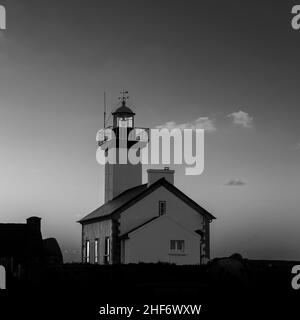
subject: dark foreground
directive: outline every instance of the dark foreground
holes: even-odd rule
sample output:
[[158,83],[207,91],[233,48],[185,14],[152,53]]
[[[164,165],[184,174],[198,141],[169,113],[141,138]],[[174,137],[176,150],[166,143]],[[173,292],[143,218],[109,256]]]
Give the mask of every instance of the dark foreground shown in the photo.
[[[126,319],[130,318],[147,319],[159,318],[164,319],[206,319],[211,319],[216,316],[235,318],[242,318],[249,316],[254,319],[259,319],[263,317],[282,317],[286,318],[292,316],[300,311],[300,290],[293,290],[291,283],[293,276],[291,271],[296,262],[238,260],[226,258],[215,262],[207,266],[179,266],[160,264],[141,264],[137,265],[101,266],[77,264],[69,264],[46,267],[41,270],[34,272],[35,276],[21,282],[11,280],[9,289],[0,294],[1,314],[7,313],[6,319],[34,318],[39,319],[72,319],[78,316],[82,319],[90,320],[99,319]],[[107,306],[111,307],[124,306],[134,307],[131,316],[125,315],[99,315],[99,309]],[[200,315],[192,315],[191,310],[181,306],[181,315],[174,315],[174,310],[168,307],[175,305],[183,306],[196,305],[202,305]]]

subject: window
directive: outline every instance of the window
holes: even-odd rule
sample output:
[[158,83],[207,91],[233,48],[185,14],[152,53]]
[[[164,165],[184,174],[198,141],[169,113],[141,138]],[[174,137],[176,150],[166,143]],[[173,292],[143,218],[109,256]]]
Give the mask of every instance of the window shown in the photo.
[[99,240],[97,239],[95,239],[94,252],[94,257],[95,263],[98,263],[99,259],[98,257],[99,247]]
[[166,201],[159,201],[159,216],[160,216],[166,213]]
[[132,128],[133,126],[133,122],[131,117],[129,118],[127,118],[127,123],[129,128]]
[[185,247],[184,240],[170,240],[170,247],[171,253],[184,253],[185,251]]
[[85,248],[86,250],[86,254],[85,259],[86,263],[89,263],[90,261],[90,241],[88,240],[86,240],[86,248]]
[[105,239],[105,250],[104,259],[104,263],[109,263],[110,259],[110,239],[111,238],[107,237]]

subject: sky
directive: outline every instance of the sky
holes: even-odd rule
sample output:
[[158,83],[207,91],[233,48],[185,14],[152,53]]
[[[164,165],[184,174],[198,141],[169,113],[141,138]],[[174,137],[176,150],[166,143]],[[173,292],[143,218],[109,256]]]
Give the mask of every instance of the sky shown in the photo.
[[129,103],[136,114],[136,125],[143,127],[190,125],[200,121],[206,125],[205,140],[205,170],[200,176],[185,176],[182,167],[176,168],[175,185],[218,218],[211,225],[211,256],[223,256],[238,252],[247,258],[268,259],[300,259],[300,197],[300,137],[299,116],[300,32],[291,28],[293,1],[254,1],[232,0],[221,1],[163,0],[84,1],[54,0],[0,0],[7,12],[7,30],[0,31],[0,222],[24,222],[27,217],[34,215],[42,217],[43,237],[57,237],[67,261],[79,259],[81,230],[77,221],[103,203],[103,169],[96,161],[96,132],[103,127],[103,93],[106,91],[108,110],[115,105],[122,89],[129,90]]

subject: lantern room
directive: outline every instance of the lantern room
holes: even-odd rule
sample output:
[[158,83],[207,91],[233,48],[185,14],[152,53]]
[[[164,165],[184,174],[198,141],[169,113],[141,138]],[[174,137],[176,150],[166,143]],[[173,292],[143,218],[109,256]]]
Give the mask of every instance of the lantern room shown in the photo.
[[112,113],[113,117],[113,127],[118,128],[133,128],[134,126],[134,118],[135,114],[130,108],[126,106],[126,102],[124,98],[122,101],[122,105],[115,111]]

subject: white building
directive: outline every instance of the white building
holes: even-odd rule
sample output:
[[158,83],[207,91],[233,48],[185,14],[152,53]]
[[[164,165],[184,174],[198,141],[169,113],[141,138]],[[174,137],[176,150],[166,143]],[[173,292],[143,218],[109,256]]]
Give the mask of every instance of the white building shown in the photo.
[[[142,185],[142,164],[112,164],[106,163],[105,168],[105,203],[100,207],[83,218],[79,222],[82,226],[82,262],[103,264],[152,262],[166,262],[180,264],[198,264],[205,263],[210,257],[210,223],[215,217],[174,186],[174,171],[167,168],[160,170],[148,169],[148,183]],[[118,136],[119,130],[129,132],[136,129],[134,125],[134,113],[126,105],[124,98],[121,105],[113,114],[113,125],[112,129]],[[121,149],[120,142],[117,137],[116,146],[117,154]],[[128,141],[128,147],[141,141]],[[107,142],[103,139],[102,147]]]

